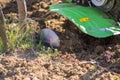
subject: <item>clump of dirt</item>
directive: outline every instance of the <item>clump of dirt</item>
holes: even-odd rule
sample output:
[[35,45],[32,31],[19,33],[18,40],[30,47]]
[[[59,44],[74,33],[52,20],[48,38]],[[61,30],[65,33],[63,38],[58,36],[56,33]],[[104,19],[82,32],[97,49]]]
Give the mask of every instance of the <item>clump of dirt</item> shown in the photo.
[[[22,54],[9,55],[1,56],[0,59],[0,79],[3,80],[119,80],[120,78],[120,69],[119,71],[120,65],[120,37],[118,36],[112,36],[107,38],[101,39],[94,38],[81,32],[76,26],[63,16],[56,13],[52,12],[49,11],[49,5],[59,3],[62,1],[58,0],[25,0],[27,1],[27,5],[28,11],[27,13],[29,18],[30,18],[34,21],[32,26],[38,30],[45,28],[49,28],[54,30],[58,35],[59,36],[61,41],[61,46],[59,50],[62,52],[58,54],[40,54],[39,56],[35,54],[30,55],[30,54]],[[18,20],[17,5],[15,0],[7,0],[10,1],[3,4],[2,3],[3,9],[3,11],[5,15],[6,19],[8,19],[8,23],[18,22]]]

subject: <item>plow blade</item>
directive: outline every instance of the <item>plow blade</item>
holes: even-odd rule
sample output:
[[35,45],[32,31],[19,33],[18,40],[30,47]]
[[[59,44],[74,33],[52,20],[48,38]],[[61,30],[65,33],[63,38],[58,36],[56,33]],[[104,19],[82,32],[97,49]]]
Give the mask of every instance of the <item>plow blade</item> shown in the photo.
[[76,5],[72,3],[65,3],[61,4],[55,4],[50,6],[50,10],[54,12],[56,12],[64,16],[74,23],[80,30],[89,35],[97,38],[103,38],[108,37],[113,35],[117,35],[120,34],[120,28],[119,26],[115,26],[115,22],[116,23],[113,19],[109,19],[108,15],[107,15],[103,12],[96,8],[90,7],[86,7],[78,5]]

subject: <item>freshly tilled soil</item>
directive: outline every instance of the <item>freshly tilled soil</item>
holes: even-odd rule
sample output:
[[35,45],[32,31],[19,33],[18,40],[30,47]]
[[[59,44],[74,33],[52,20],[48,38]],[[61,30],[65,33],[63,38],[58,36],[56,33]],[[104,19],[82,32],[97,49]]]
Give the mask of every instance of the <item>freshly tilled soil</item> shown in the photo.
[[[35,21],[34,22],[32,26],[34,27],[32,28],[36,28],[39,30],[45,28],[49,28],[53,30],[57,33],[60,38],[61,42],[61,46],[59,50],[61,52],[58,54],[40,54],[36,56],[36,54],[26,53],[27,54],[18,53],[20,54],[13,53],[10,55],[1,55],[0,58],[0,80],[120,80],[120,39],[119,35],[117,36],[113,36],[106,38],[102,39],[94,38],[81,32],[77,27],[66,18],[56,13],[52,12],[49,11],[49,5],[59,3],[62,1],[58,0],[25,0],[27,1],[27,5],[28,11],[27,13],[29,18],[30,18]],[[17,22],[18,22],[18,20],[17,5],[15,0],[6,0],[6,2],[0,1],[1,4],[2,2],[3,9],[6,19],[9,19],[8,23]]]

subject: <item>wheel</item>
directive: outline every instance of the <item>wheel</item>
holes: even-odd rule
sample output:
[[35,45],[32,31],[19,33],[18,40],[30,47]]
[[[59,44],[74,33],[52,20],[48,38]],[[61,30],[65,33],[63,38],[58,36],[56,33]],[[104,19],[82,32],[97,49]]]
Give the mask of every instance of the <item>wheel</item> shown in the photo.
[[100,6],[98,7],[105,5],[107,2],[107,0],[91,0],[91,2],[96,6]]
[[96,6],[97,7],[101,8],[103,11],[107,12],[111,10],[114,6],[115,2],[115,0],[91,0],[92,4]]

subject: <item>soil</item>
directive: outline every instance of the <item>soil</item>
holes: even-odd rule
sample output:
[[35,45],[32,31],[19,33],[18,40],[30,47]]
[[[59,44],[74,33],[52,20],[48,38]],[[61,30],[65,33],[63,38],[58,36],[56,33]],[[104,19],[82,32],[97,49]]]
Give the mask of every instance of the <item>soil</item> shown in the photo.
[[[25,54],[21,53],[19,50],[16,50],[16,53],[10,53],[12,54],[4,55],[4,54],[0,56],[0,80],[120,80],[120,36],[112,36],[107,38],[101,39],[95,38],[88,35],[87,35],[79,30],[74,24],[64,17],[63,16],[56,13],[52,12],[49,11],[49,5],[58,3],[62,2],[59,0],[26,0],[27,2],[27,6],[28,10],[27,15],[28,13],[28,18],[34,20],[33,27],[37,27],[39,29],[48,28],[52,29],[57,33],[60,38],[61,42],[61,46],[59,50],[59,54],[38,54],[30,52]],[[1,3],[3,7],[3,11],[5,15],[6,19],[8,19],[8,23],[17,22],[18,20],[17,5],[15,0],[0,0],[0,4]]]

